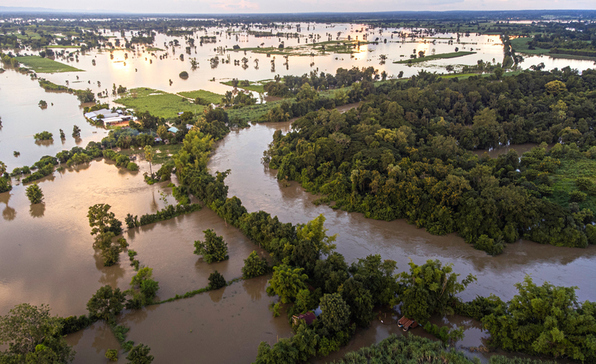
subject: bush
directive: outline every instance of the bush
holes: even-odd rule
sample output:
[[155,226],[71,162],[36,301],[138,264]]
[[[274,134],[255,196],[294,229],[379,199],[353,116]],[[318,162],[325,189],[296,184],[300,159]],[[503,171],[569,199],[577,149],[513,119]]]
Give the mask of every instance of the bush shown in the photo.
[[208,279],[209,280],[209,284],[208,289],[213,290],[218,289],[226,286],[226,282],[223,276],[217,270],[210,274],[210,275]]
[[583,202],[587,198],[587,194],[583,192],[579,191],[573,191],[569,193],[570,199],[573,202]]
[[248,258],[244,260],[244,265],[242,269],[243,278],[247,279],[263,275],[267,273],[269,269],[266,259],[259,256],[256,251],[252,251]]
[[33,204],[37,204],[42,202],[43,198],[43,193],[40,187],[36,184],[33,184],[26,188],[26,194],[32,205]]
[[194,242],[195,250],[193,254],[202,255],[204,259],[207,263],[220,262],[229,259],[228,250],[227,245],[221,236],[217,236],[212,229],[204,230],[205,236],[205,242],[197,241]]
[[118,350],[114,349],[108,349],[105,354],[105,357],[109,360],[114,362],[118,361]]
[[42,131],[44,132],[37,133],[34,135],[34,139],[37,141],[44,140],[53,140],[53,134],[47,131]]
[[129,171],[137,171],[139,170],[139,166],[135,163],[133,162],[129,162],[126,167]]
[[495,239],[490,238],[486,235],[481,235],[475,243],[474,246],[475,249],[482,250],[486,252],[491,255],[497,255],[502,253],[504,249],[504,244],[500,242],[495,242]]

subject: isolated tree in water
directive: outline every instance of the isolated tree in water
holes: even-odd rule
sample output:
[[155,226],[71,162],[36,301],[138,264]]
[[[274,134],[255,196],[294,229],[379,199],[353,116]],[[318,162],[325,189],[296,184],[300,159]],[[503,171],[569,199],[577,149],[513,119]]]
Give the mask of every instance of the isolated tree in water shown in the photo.
[[113,289],[108,284],[98,289],[98,290],[87,303],[87,308],[91,316],[94,316],[107,321],[119,314],[124,307],[125,295],[119,288]]
[[127,356],[126,359],[130,361],[130,364],[150,364],[154,360],[153,356],[149,354],[150,350],[149,346],[142,344],[140,344],[133,347]]
[[229,259],[228,253],[228,249],[227,245],[221,236],[217,236],[212,229],[204,230],[205,236],[205,241],[194,241],[195,250],[193,254],[202,255],[204,259],[207,263],[217,262]]
[[36,184],[33,184],[26,188],[26,194],[28,198],[32,204],[37,204],[42,202],[43,200],[43,193],[40,187]]
[[209,283],[209,289],[213,290],[221,288],[226,286],[226,282],[224,277],[217,270],[210,274],[210,275],[208,279]]

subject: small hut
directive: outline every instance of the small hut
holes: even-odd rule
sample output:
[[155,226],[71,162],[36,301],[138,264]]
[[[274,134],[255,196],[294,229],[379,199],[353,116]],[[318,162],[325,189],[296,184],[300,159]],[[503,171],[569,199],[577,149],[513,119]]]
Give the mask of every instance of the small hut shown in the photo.
[[398,320],[398,326],[402,328],[404,332],[406,332],[411,328],[415,328],[419,326],[417,322],[415,320],[407,318],[404,316]]
[[316,320],[316,316],[314,312],[310,311],[309,312],[302,314],[298,315],[294,315],[292,316],[292,320],[294,325],[298,325],[301,319],[305,321],[307,325],[310,325]]

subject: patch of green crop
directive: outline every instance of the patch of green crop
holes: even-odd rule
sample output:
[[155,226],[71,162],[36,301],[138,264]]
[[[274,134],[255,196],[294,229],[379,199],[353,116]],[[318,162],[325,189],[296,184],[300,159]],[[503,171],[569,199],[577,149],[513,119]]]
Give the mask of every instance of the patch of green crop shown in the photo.
[[25,56],[16,58],[18,61],[27,67],[33,69],[37,73],[47,73],[70,72],[77,72],[82,70],[73,67],[50,59],[37,56]]

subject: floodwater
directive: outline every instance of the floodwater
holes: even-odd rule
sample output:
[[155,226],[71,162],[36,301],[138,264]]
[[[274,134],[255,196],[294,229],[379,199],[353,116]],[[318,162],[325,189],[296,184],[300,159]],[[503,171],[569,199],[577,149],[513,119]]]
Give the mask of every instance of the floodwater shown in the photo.
[[[444,74],[446,65],[456,65],[456,70],[465,65],[476,65],[479,60],[492,63],[501,62],[503,57],[502,44],[498,35],[461,35],[458,41],[457,33],[434,34],[430,36],[411,36],[413,29],[396,28],[384,29],[370,29],[360,24],[305,24],[291,23],[290,28],[282,29],[263,28],[256,30],[289,33],[295,33],[299,24],[301,32],[299,37],[257,37],[240,28],[219,28],[211,27],[193,33],[196,48],[190,48],[190,54],[186,53],[187,42],[184,38],[157,34],[153,46],[163,50],[149,51],[142,45],[135,50],[116,50],[112,52],[113,60],[107,51],[89,51],[75,60],[57,59],[85,71],[40,75],[57,84],[64,85],[68,82],[71,88],[82,89],[89,88],[95,92],[108,91],[109,96],[106,100],[115,101],[111,94],[112,85],[122,85],[128,88],[148,87],[176,93],[182,91],[203,89],[222,94],[232,89],[219,82],[234,79],[257,81],[271,79],[276,75],[301,75],[312,71],[334,73],[338,68],[367,67],[372,66],[391,77],[396,77],[402,71],[405,78],[415,74],[422,70]],[[333,40],[347,40],[348,36],[353,40],[379,41],[377,44],[362,44],[354,55],[329,53],[308,56],[290,55],[287,59],[280,55],[271,55],[231,50],[236,45],[242,48],[267,47],[278,47],[282,41],[285,47],[295,48],[318,42]],[[570,67],[582,70],[593,67],[593,61],[558,59],[543,57],[528,57],[521,65],[523,69],[544,61],[546,69]],[[426,55],[454,52],[456,47],[461,51],[472,51],[477,53],[453,59],[441,59],[410,65],[393,63],[394,61],[407,60],[411,54],[424,51]],[[206,43],[200,45],[199,36],[216,36],[216,43]],[[106,30],[104,35],[112,37],[110,41],[122,40],[121,34]],[[180,79],[178,74],[186,70],[190,76],[187,80]],[[190,58],[195,58],[199,66],[195,69],[191,68]],[[220,62],[212,66],[209,60],[217,56]],[[177,40],[180,45],[175,47],[168,44]],[[406,32],[408,37],[400,38],[399,32]],[[128,40],[133,34],[128,30],[125,35]],[[248,60],[244,68],[241,61],[244,57]],[[21,54],[31,54],[31,50],[24,50]],[[299,52],[310,54],[310,48]]]
[[[199,289],[208,286],[208,276],[216,270],[223,275],[226,280],[242,277],[241,269],[244,265],[244,261],[254,249],[262,256],[267,256],[266,252],[248,240],[241,231],[226,223],[211,210],[205,207],[201,210],[169,220],[148,225],[128,231],[127,239],[130,245],[129,249],[133,249],[138,252],[137,259],[143,264],[152,268],[154,277],[160,284],[158,295],[159,300],[173,297],[177,294],[182,295],[186,292]],[[208,264],[199,256],[194,254],[194,240],[204,240],[204,233],[205,229],[213,229],[217,235],[222,236],[227,244],[230,258],[226,261]]]
[[118,362],[122,363],[126,362],[124,359],[126,355],[120,348],[120,345],[116,338],[107,324],[103,320],[93,324],[89,327],[85,329],[66,336],[67,343],[72,346],[76,353],[75,357],[74,364],[105,364],[107,361],[105,354],[108,349],[115,349],[119,351],[119,358]]
[[329,234],[337,234],[337,250],[350,262],[370,254],[381,254],[383,258],[396,261],[399,270],[407,270],[410,259],[417,264],[422,264],[429,259],[438,259],[447,264],[453,264],[455,272],[465,276],[471,272],[479,279],[460,295],[465,300],[471,300],[477,295],[486,296],[493,293],[505,300],[511,299],[516,292],[514,284],[522,281],[526,275],[530,275],[538,285],[548,281],[556,285],[579,287],[577,293],[580,300],[596,300],[596,290],[592,278],[596,273],[596,246],[585,249],[555,247],[522,240],[507,246],[504,253],[495,257],[474,249],[455,234],[440,236],[433,235],[402,220],[388,222],[364,218],[362,214],[335,210],[325,205],[316,206],[312,203],[319,197],[304,191],[298,183],[292,182],[286,188],[275,178],[276,172],[263,165],[261,159],[263,154],[277,129],[287,132],[291,124],[287,123],[254,125],[231,133],[219,142],[209,165],[211,171],[231,169],[231,173],[226,180],[230,195],[239,197],[248,211],[267,211],[284,222],[305,223],[324,213],[325,218]]
[[[119,265],[104,268],[101,259],[92,246],[93,242],[87,217],[88,207],[98,203],[109,203],[117,218],[123,221],[127,213],[138,215],[153,212],[165,205],[159,193],[170,194],[165,182],[149,186],[143,181],[142,171],[130,172],[103,161],[94,161],[73,171],[57,172],[38,183],[44,194],[44,203],[31,206],[25,194],[25,186],[18,184],[11,191],[0,194],[0,207],[2,214],[0,225],[0,316],[16,305],[25,302],[36,305],[49,304],[53,313],[61,316],[80,315],[86,313],[86,304],[97,289],[106,284],[128,290],[130,280],[135,271],[129,265],[126,253],[121,253]],[[172,203],[174,198],[165,196],[168,203]]]
[[170,303],[152,306],[122,315],[119,322],[131,328],[126,339],[139,343],[143,343],[151,347],[151,354],[155,356],[155,363],[252,363],[256,357],[259,343],[264,340],[273,345],[279,338],[288,337],[292,334],[285,312],[275,319],[268,307],[270,303],[276,301],[276,297],[269,297],[265,291],[268,275],[236,283],[221,289],[197,295],[191,298],[178,300]]
[[[30,166],[45,155],[54,155],[64,149],[70,149],[76,145],[84,147],[91,141],[99,141],[107,134],[106,130],[95,127],[88,123],[83,115],[83,111],[76,96],[67,93],[47,92],[40,87],[37,80],[31,80],[28,75],[21,74],[13,70],[9,69],[0,74],[0,116],[2,120],[2,126],[0,130],[0,160],[6,164],[9,172],[17,167]],[[53,142],[36,143],[33,135],[43,131],[50,131],[53,135]],[[81,138],[75,140],[72,136],[72,131],[75,124],[81,129]],[[47,101],[47,109],[42,109],[37,105],[40,100]],[[60,128],[67,136],[63,142],[60,138]],[[21,153],[17,158],[13,154],[14,150]]]
[[[45,196],[45,203],[31,206],[25,195],[25,187],[17,183],[11,192],[0,194],[0,314],[6,314],[14,305],[24,302],[50,304],[53,314],[64,316],[85,314],[87,300],[105,283],[126,290],[134,273],[124,252],[118,265],[106,269],[94,252],[86,213],[90,205],[107,202],[121,221],[129,213],[137,215],[153,212],[174,201],[165,182],[149,186],[142,180],[146,163],[140,162],[141,171],[133,173],[117,168],[109,163],[96,161],[72,171],[57,173],[39,182]],[[479,280],[461,295],[465,300],[493,293],[508,300],[516,293],[513,285],[529,273],[539,284],[546,280],[556,285],[579,286],[578,298],[596,300],[596,290],[591,281],[596,272],[596,249],[559,248],[522,241],[510,245],[501,256],[491,257],[466,245],[457,235],[435,236],[402,221],[383,222],[313,204],[317,197],[307,193],[295,182],[284,188],[275,178],[275,173],[261,163],[261,157],[276,130],[289,131],[290,123],[257,125],[230,133],[217,147],[209,166],[212,171],[232,169],[226,182],[230,187],[230,196],[239,196],[249,211],[265,210],[285,222],[304,223],[324,213],[329,234],[338,234],[337,249],[349,262],[373,253],[396,261],[400,270],[406,269],[409,258],[419,264],[430,258],[453,264],[457,274],[475,274]],[[298,46],[298,39],[258,38],[231,28],[232,34],[218,36],[217,43],[200,45],[181,61],[185,40],[177,38],[183,46],[161,52],[135,52],[115,51],[113,61],[108,52],[90,52],[69,63],[86,71],[40,75],[56,83],[78,89],[111,90],[112,84],[134,87],[150,87],[171,92],[201,89],[222,93],[231,89],[218,82],[234,78],[254,80],[270,79],[275,75],[299,75],[312,71],[334,73],[337,68],[373,66],[393,76],[403,70],[405,78],[422,70],[443,72],[446,64],[474,65],[479,60],[500,61],[503,48],[497,36],[470,36],[450,44],[448,39],[391,38],[391,30],[366,30],[369,41],[379,37],[379,45],[363,45],[355,56],[343,54],[283,58],[247,52],[248,69],[233,64],[246,55],[232,52],[218,53],[214,47],[277,46],[282,39],[286,46]],[[260,341],[274,342],[292,334],[284,314],[274,319],[267,306],[276,299],[265,294],[266,276],[178,301],[125,313],[118,320],[131,328],[127,339],[150,345],[157,362],[253,362]],[[207,276],[216,268],[228,280],[239,277],[244,260],[253,249],[265,253],[207,208],[201,211],[124,232],[141,263],[154,269],[154,277],[160,284],[160,300],[207,286]],[[107,132],[86,123],[75,95],[45,92],[27,76],[8,70],[0,75],[0,116],[4,125],[0,132],[0,158],[10,169],[34,163],[43,155],[55,155],[58,151],[100,140]],[[118,347],[114,337],[102,322],[67,338],[75,346],[77,363],[105,362],[105,350]],[[209,265],[193,253],[193,241],[203,239],[203,229],[212,228],[229,243],[230,260]],[[324,42],[328,35],[363,39],[360,24],[302,24],[303,34],[319,34]],[[479,53],[451,60],[439,60],[411,66],[391,63],[423,49],[427,54],[452,52],[457,45],[462,51],[472,48]],[[379,341],[399,328],[376,321],[371,328],[359,332],[350,345],[340,353]],[[479,346],[485,335],[475,322],[452,318],[448,322],[466,326],[466,337],[458,346]],[[591,61],[551,60],[534,57],[524,60],[523,67],[545,61],[547,69],[569,65],[580,70],[591,67]],[[54,134],[54,143],[35,144],[32,135],[46,129]],[[216,55],[231,62],[211,68],[208,60]],[[155,39],[157,48],[176,38],[159,34]],[[82,129],[80,142],[70,136],[74,123]],[[212,35],[223,29],[209,28],[194,35]],[[189,57],[196,57],[200,67],[191,71]],[[184,69],[192,75],[185,82],[177,76]],[[48,102],[48,108],[42,111],[37,105],[40,99]],[[60,127],[68,135],[63,145],[59,138]],[[389,57],[384,65],[379,61],[382,53]],[[21,151],[21,157],[13,157],[13,151]]]

